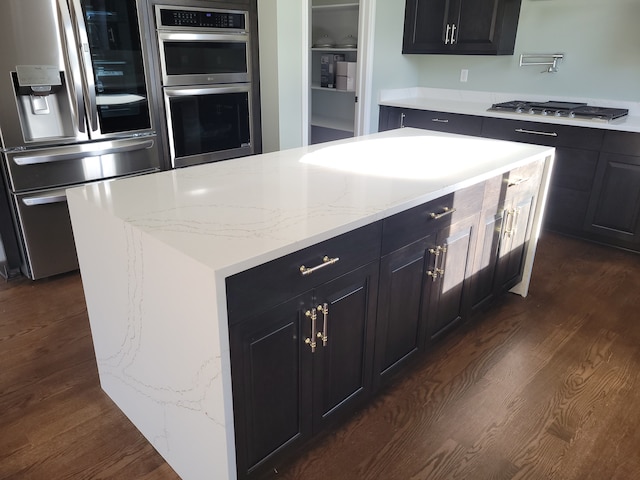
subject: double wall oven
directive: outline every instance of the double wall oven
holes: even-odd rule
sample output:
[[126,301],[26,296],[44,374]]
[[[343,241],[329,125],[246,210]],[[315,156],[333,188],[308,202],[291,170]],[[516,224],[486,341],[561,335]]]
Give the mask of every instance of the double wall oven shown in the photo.
[[170,161],[173,168],[238,157],[257,153],[254,140],[253,103],[252,60],[251,56],[250,19],[248,10],[215,8],[203,2],[194,1],[184,4],[154,4],[154,11],[156,43],[162,85]]

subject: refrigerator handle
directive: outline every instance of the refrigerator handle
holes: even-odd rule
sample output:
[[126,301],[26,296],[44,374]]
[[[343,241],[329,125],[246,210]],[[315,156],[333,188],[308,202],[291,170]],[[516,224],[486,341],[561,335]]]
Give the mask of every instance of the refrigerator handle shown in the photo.
[[75,45],[73,27],[70,15],[65,0],[58,0],[58,7],[61,17],[63,29],[62,33],[63,39],[68,55],[68,59],[71,76],[67,81],[71,80],[73,100],[72,105],[78,130],[81,134],[86,132],[86,120],[83,102],[80,64]]
[[36,206],[49,204],[66,202],[67,199],[65,190],[58,190],[46,195],[41,195],[33,196],[22,198],[22,203],[26,206]]
[[151,148],[154,144],[154,141],[149,139],[143,140],[135,139],[122,142],[117,146],[103,145],[99,145],[93,148],[87,148],[79,151],[75,148],[71,149],[67,152],[61,151],[64,149],[59,149],[60,153],[52,155],[22,155],[14,156],[13,160],[15,164],[21,166],[81,159],[89,157],[93,157],[110,154],[129,152]]
[[94,74],[92,68],[92,62],[88,36],[81,7],[80,0],[71,0],[70,3],[73,9],[77,29],[79,38],[79,49],[82,56],[83,77],[85,81],[85,88],[88,101],[88,117],[90,130],[94,132],[98,130],[98,120],[97,111],[96,92]]

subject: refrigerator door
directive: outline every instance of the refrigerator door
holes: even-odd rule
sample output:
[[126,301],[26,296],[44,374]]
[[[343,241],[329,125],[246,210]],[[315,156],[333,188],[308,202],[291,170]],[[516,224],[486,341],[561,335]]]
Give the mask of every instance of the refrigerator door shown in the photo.
[[31,279],[38,279],[65,272],[72,271],[78,269],[78,264],[69,213],[66,198],[65,190],[44,190],[14,196],[19,224],[23,233],[24,263],[22,267],[23,273]]
[[92,0],[69,0],[79,40],[83,79],[86,94],[85,100],[90,136],[95,139],[117,136],[128,133],[149,132],[153,129],[145,66],[143,47],[140,31],[140,17],[134,0],[103,0],[99,2]]
[[5,154],[6,169],[11,190],[17,192],[65,186],[91,181],[161,170],[157,139],[154,135],[145,137],[118,139],[82,144],[15,152],[9,152]]
[[85,125],[79,58],[74,47],[76,43],[73,32],[73,25],[65,0],[3,0],[0,18],[0,126],[3,148],[28,147],[41,145],[73,143],[89,140]]

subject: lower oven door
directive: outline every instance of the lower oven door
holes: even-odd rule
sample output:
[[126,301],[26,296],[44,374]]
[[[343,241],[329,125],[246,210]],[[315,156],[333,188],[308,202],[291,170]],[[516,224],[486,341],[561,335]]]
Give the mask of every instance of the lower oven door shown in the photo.
[[253,154],[252,133],[251,84],[234,84],[228,85],[180,87],[165,87],[164,92],[171,162],[173,167],[179,167],[239,157]]
[[61,273],[72,271],[78,269],[78,264],[65,191],[60,189],[51,189],[31,193],[14,195],[19,226],[23,237],[23,242],[22,246],[24,250],[22,270],[25,275],[33,279],[38,279]]

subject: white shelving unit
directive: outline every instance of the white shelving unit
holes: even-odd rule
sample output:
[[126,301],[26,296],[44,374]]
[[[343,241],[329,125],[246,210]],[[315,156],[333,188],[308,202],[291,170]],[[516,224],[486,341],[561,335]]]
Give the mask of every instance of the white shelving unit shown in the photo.
[[[340,48],[341,41],[349,41],[346,37],[350,35],[354,39],[358,39],[359,3],[355,2],[342,2],[334,0],[312,0],[310,61],[311,69],[310,115],[311,143],[318,143],[337,139],[353,137],[355,129],[356,92],[339,90],[320,86],[320,71],[321,55],[326,54],[337,54],[344,55],[344,61],[358,62],[358,47]],[[335,47],[315,47],[316,43],[325,35],[329,37]]]

